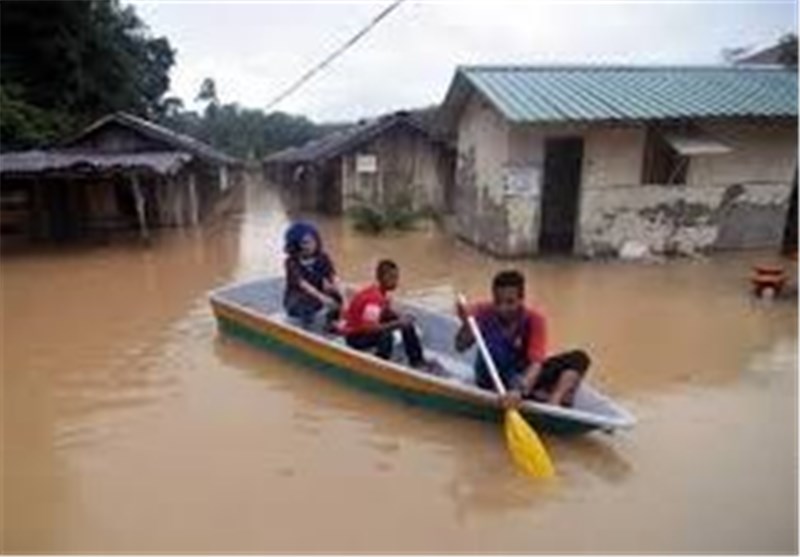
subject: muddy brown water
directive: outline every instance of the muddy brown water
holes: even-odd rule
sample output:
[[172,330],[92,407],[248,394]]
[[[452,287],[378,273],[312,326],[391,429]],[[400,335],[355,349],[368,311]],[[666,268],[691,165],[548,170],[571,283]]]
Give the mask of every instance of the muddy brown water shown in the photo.
[[[660,265],[545,260],[517,262],[530,282],[530,298],[549,313],[552,349],[582,346],[593,355],[592,381],[636,414],[640,422],[633,432],[568,439],[544,437],[559,471],[559,481],[545,486],[519,477],[510,465],[497,426],[404,405],[349,388],[281,358],[218,336],[207,302],[207,291],[226,282],[271,274],[281,270],[280,235],[289,219],[278,197],[260,187],[248,191],[248,212],[199,230],[164,232],[148,250],[133,242],[5,253],[2,259],[3,505],[2,549],[7,552],[361,552],[797,552],[797,302],[755,303],[745,292],[749,265],[773,257],[766,253],[724,254],[704,261],[676,261]],[[388,254],[400,262],[404,290],[435,289],[444,285],[481,297],[493,272],[507,266],[431,229],[374,238],[359,235],[339,220],[317,219],[345,280],[368,280],[374,260]]]

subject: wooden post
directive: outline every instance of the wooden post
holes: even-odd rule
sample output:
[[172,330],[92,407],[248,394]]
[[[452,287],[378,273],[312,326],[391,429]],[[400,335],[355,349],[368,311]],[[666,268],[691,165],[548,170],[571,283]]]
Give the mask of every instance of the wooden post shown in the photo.
[[145,208],[145,200],[140,186],[138,174],[131,174],[131,186],[134,197],[138,220],[142,239],[146,241],[149,240],[149,233],[147,227]]
[[189,171],[188,177],[189,175],[188,181],[190,213],[190,221],[193,226],[197,226],[199,222],[199,211],[195,177],[194,172]]

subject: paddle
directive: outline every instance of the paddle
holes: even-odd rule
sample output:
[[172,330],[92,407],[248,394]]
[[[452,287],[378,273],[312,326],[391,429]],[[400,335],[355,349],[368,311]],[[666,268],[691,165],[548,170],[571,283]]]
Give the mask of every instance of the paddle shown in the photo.
[[[507,408],[505,412],[504,427],[507,446],[515,463],[527,474],[535,477],[544,478],[554,476],[555,472],[549,456],[539,437],[517,410],[513,408]],[[495,387],[500,396],[504,396],[507,392],[500,377],[474,316],[467,314],[467,323],[479,348]],[[462,293],[458,298],[459,303],[466,309],[467,301]]]

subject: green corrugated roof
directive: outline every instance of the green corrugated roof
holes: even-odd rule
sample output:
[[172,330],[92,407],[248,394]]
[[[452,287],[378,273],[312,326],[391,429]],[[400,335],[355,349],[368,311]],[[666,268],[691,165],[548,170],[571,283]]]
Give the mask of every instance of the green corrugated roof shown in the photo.
[[454,90],[464,89],[464,83],[470,83],[507,118],[517,122],[543,122],[664,119],[714,117],[797,117],[797,72],[780,68],[710,67],[528,66],[465,66],[458,69],[448,97],[455,95]]

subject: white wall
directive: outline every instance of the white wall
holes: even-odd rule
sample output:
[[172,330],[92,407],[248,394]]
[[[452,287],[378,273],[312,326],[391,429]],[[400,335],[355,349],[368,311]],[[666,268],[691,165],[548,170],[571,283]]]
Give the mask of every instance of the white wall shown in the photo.
[[792,123],[719,122],[717,123],[702,124],[702,128],[714,137],[732,148],[731,153],[719,155],[710,155],[692,158],[687,178],[687,185],[713,185],[754,182],[777,183],[791,182],[797,162],[797,126]]

